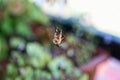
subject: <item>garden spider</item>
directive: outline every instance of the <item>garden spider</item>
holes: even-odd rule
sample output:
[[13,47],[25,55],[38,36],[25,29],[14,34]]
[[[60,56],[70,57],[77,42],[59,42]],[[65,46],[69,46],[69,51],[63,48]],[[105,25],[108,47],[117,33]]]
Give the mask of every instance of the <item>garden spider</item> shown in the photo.
[[56,29],[54,35],[53,42],[54,44],[59,46],[62,42],[64,38],[63,39],[63,35],[62,30],[60,30]]

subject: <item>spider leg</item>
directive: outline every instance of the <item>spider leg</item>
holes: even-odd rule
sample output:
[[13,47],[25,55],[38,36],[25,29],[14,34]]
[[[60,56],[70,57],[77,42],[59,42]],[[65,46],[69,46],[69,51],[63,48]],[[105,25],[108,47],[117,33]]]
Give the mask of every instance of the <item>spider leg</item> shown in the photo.
[[57,38],[58,37],[57,32],[58,34],[58,29],[56,29],[54,34],[54,38]]
[[62,31],[61,29],[59,36],[59,38],[62,38]]
[[55,34],[54,32],[54,38],[57,38],[58,37],[56,32]]

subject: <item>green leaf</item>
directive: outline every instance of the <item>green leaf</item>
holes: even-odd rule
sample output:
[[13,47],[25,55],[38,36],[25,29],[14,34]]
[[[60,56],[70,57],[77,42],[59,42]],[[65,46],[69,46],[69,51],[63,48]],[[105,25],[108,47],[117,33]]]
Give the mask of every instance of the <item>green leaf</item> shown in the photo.
[[12,20],[8,17],[6,17],[4,21],[2,23],[1,28],[2,32],[9,35],[9,34],[13,33],[13,29]]
[[31,36],[32,33],[30,27],[26,24],[28,23],[21,22],[17,22],[19,23],[15,23],[17,24],[16,27],[16,31],[19,35],[24,36],[26,37]]
[[17,64],[20,66],[24,66],[25,64],[24,58],[20,52],[16,51],[12,51],[11,53],[12,55],[12,59],[16,60]]
[[29,3],[28,8],[29,6],[28,17],[30,20],[38,22],[42,24],[48,24],[49,22],[49,20],[47,16],[41,11],[39,7],[34,4],[30,4]]
[[35,43],[28,43],[26,49],[27,54],[31,57],[29,61],[28,61],[32,66],[37,67],[43,68],[47,63],[51,61],[51,56],[48,52],[48,51],[43,48],[39,43],[33,42]]
[[63,69],[67,72],[64,73],[68,74],[72,73],[73,63],[72,65],[71,61],[64,56],[59,56],[55,58],[48,64],[50,70],[51,70],[54,77],[58,79],[59,77],[60,79],[60,73],[61,75],[60,71],[61,72],[59,68]]
[[41,70],[40,69],[36,69],[34,73],[35,74],[35,78],[39,80],[41,76],[40,77],[41,73]]
[[17,37],[14,37],[10,38],[10,46],[13,48],[17,48],[21,45],[25,45],[25,43],[24,39]]
[[24,76],[25,80],[32,80],[34,73],[33,69],[31,68],[33,67],[28,66],[25,68],[25,72]]
[[[35,57],[31,57],[30,59],[29,57],[28,63],[34,67],[37,68],[39,68],[39,60]],[[41,65],[42,65],[42,64],[41,63]]]
[[8,49],[6,39],[1,36],[0,37],[0,60],[1,60],[5,59],[8,55]]
[[16,75],[17,71],[17,70],[14,64],[11,63],[7,65],[7,75],[10,75],[8,76],[13,75],[11,76]]
[[31,56],[38,57],[43,54],[42,51],[44,50],[40,47],[42,46],[38,43],[28,43],[26,48],[27,54]]

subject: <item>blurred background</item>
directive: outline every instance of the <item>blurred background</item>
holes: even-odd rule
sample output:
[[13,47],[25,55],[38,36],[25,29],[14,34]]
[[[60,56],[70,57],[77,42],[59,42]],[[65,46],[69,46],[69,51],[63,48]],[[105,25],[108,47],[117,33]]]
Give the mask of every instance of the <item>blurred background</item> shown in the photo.
[[[120,62],[120,28],[119,30],[120,24],[120,11],[119,0],[61,0],[0,0],[0,80],[120,80],[120,68],[119,70]],[[61,42],[57,46],[52,40],[57,39]],[[58,38],[54,36],[57,33]],[[60,30],[58,33],[56,30]],[[63,37],[58,37],[61,35]],[[62,31],[62,34],[59,32]]]

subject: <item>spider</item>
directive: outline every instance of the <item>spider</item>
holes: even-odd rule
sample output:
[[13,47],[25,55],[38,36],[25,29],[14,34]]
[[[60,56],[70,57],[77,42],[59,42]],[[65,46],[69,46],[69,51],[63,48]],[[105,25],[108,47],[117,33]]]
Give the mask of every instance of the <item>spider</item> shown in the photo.
[[64,39],[62,30],[60,30],[56,29],[54,35],[53,42],[54,44],[59,46],[62,42],[63,40]]

